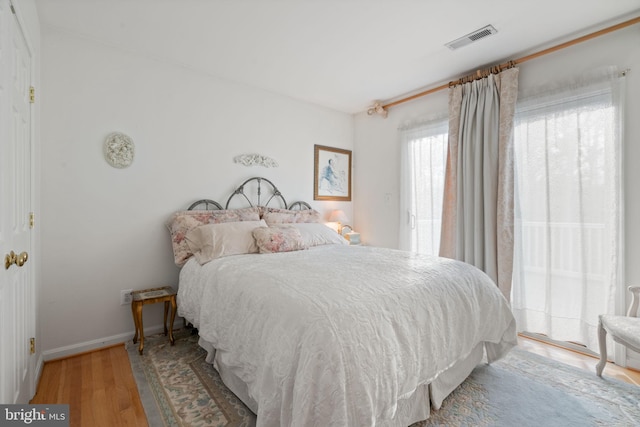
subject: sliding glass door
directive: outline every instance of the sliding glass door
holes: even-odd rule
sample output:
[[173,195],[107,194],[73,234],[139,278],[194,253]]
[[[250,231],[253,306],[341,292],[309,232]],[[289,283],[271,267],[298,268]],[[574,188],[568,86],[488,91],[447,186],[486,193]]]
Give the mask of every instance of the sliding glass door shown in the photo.
[[598,349],[596,332],[599,314],[616,312],[616,293],[621,287],[621,228],[622,222],[621,159],[621,99],[618,95],[619,79],[617,75],[610,77],[604,76],[588,79],[519,102],[514,135],[515,151],[516,201],[515,249],[512,303],[519,330],[543,334],[554,340],[576,342],[594,351]]
[[401,130],[402,159],[403,159],[402,171],[401,213],[401,248],[407,250],[425,254],[438,255],[439,249],[442,218],[442,208],[446,158],[447,154],[448,124],[446,119],[434,121],[415,125]]

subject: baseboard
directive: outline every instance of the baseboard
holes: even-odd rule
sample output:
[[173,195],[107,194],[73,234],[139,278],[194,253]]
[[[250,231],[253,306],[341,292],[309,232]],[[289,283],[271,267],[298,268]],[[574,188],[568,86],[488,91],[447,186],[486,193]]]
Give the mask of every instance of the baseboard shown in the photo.
[[44,357],[42,353],[41,353],[38,358],[37,362],[36,363],[36,367],[34,376],[35,380],[35,384],[39,384],[40,378],[42,374],[44,363]]
[[[79,343],[44,351],[42,354],[41,358],[44,362],[67,357],[101,348],[123,343],[132,339],[134,335],[134,330],[128,332],[108,337],[101,338],[94,340]],[[160,324],[158,325],[149,327],[145,327],[145,335],[159,333],[164,331],[164,325]],[[38,366],[38,371],[40,371],[42,367]]]
[[44,358],[42,353],[40,353],[36,362],[35,367],[33,386],[32,395],[30,396],[30,400],[33,399],[37,391],[41,376],[43,371],[44,363]]

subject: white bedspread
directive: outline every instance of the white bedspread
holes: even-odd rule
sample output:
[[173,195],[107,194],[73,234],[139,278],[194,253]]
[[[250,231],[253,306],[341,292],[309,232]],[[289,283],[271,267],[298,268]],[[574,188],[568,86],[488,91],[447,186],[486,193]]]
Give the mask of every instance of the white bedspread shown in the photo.
[[215,346],[221,359],[247,384],[250,396],[258,403],[258,426],[368,426],[394,418],[397,400],[411,396],[419,385],[428,383],[471,351],[480,342],[485,342],[489,363],[501,357],[516,343],[515,321],[506,301],[491,280],[476,268],[460,262],[387,249],[330,245],[289,253],[232,256],[215,260],[203,266],[191,261],[182,269],[178,298],[179,314],[195,322],[201,336]]

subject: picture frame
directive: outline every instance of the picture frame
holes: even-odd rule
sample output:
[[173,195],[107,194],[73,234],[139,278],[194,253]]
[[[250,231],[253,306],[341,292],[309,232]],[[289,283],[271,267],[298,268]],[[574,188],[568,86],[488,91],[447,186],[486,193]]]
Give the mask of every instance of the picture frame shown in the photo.
[[352,151],[343,149],[319,145],[314,145],[314,200],[339,201],[351,201],[351,186],[352,180],[351,175],[352,155]]

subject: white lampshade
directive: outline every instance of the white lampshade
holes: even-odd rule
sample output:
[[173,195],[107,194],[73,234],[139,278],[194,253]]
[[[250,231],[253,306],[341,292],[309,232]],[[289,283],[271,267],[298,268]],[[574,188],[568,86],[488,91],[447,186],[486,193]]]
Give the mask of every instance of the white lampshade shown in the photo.
[[329,218],[329,222],[346,223],[348,220],[344,211],[335,209],[337,210],[332,211]]

